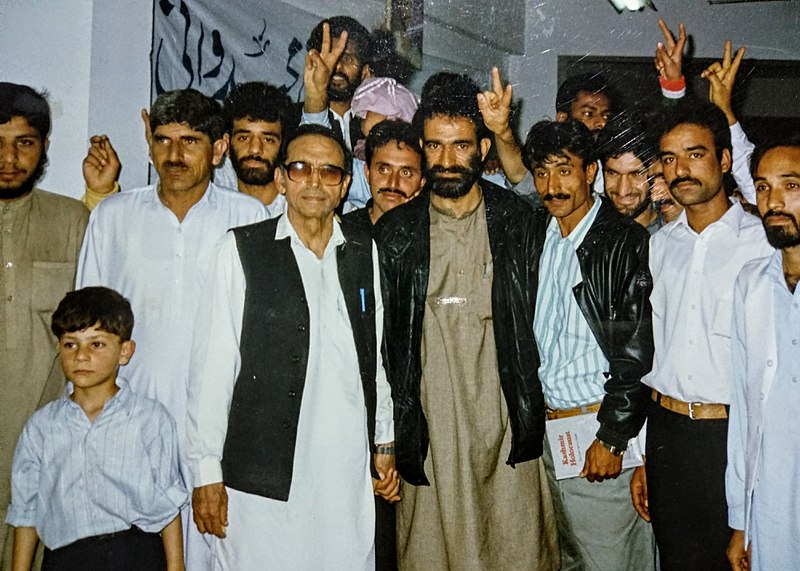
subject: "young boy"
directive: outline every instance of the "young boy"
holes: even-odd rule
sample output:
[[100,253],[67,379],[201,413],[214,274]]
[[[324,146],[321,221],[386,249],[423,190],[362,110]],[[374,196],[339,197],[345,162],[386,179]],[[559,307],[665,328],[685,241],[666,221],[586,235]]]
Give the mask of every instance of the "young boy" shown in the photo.
[[46,545],[42,569],[129,570],[184,569],[180,509],[189,498],[179,475],[175,421],[160,403],[133,393],[126,382],[117,376],[120,365],[128,364],[136,345],[131,339],[133,316],[129,302],[117,292],[103,287],[89,287],[66,294],[53,315],[50,329],[57,337],[61,363],[68,382],[64,395],[33,414],[26,424],[15,451],[12,474],[12,500],[6,521],[14,527],[13,570],[30,570],[39,539]]

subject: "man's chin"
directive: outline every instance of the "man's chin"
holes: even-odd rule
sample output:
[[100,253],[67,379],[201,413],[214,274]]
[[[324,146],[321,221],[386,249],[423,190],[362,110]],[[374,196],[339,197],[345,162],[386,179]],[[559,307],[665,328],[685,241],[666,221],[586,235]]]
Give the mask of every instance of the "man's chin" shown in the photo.
[[32,177],[16,187],[0,187],[0,200],[12,200],[24,196],[32,191],[35,185],[36,179]]

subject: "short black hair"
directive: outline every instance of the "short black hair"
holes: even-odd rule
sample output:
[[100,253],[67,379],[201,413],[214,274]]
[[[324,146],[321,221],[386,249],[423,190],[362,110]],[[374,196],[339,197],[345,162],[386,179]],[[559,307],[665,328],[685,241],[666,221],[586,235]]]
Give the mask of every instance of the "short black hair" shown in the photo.
[[650,166],[659,157],[658,146],[644,117],[635,110],[625,110],[614,116],[598,134],[596,141],[596,156],[604,163],[610,158],[616,158],[627,153],[631,153],[639,159],[645,167]]
[[729,125],[724,113],[715,105],[707,101],[691,97],[684,97],[665,111],[661,120],[659,141],[672,130],[683,124],[690,124],[705,128],[711,132],[717,158],[721,160],[723,149],[732,150]]
[[531,170],[542,165],[552,157],[565,157],[565,150],[582,159],[583,170],[585,171],[589,164],[595,161],[595,149],[593,135],[584,124],[573,119],[562,122],[550,121],[545,120],[538,122],[532,126],[527,135],[523,148],[523,155],[526,166]]
[[238,85],[225,97],[223,110],[227,121],[228,132],[232,135],[233,121],[241,119],[248,119],[252,121],[279,122],[281,126],[282,136],[284,136],[298,125],[300,119],[297,107],[292,103],[291,98],[278,88],[265,82],[246,82]]
[[182,89],[163,93],[156,99],[152,105],[149,116],[150,129],[154,133],[157,127],[174,123],[185,124],[191,128],[208,136],[212,143],[222,138],[226,132],[226,122],[223,116],[221,107],[218,102],[194,89]]
[[104,331],[118,336],[123,342],[131,339],[134,323],[134,317],[129,301],[116,291],[107,287],[93,286],[70,292],[62,299],[52,316],[51,323],[51,330],[56,337],[60,338],[65,334],[84,330],[95,326]]
[[584,92],[592,94],[602,94],[607,97],[612,111],[616,111],[617,108],[621,106],[622,98],[619,92],[611,86],[605,77],[598,73],[588,73],[569,77],[558,87],[556,99],[556,111],[570,114],[572,103],[577,100],[580,92]]
[[337,143],[343,154],[343,170],[348,175],[352,173],[352,153],[347,147],[340,134],[330,128],[317,124],[303,124],[296,129],[288,136],[283,139],[280,153],[279,164],[283,164],[287,157],[287,151],[290,144],[297,139],[304,136],[313,135],[322,136],[330,139]]
[[412,122],[417,134],[422,137],[426,120],[438,116],[442,116],[454,118],[465,118],[471,121],[475,127],[477,141],[489,137],[489,132],[484,123],[482,115],[478,107],[477,96],[481,91],[476,82],[467,75],[444,71],[433,75],[428,79],[423,87],[421,101]]
[[49,105],[44,92],[38,92],[29,86],[6,82],[0,82],[0,124],[8,123],[15,117],[23,117],[38,133],[42,141],[49,135],[51,127],[51,114]]
[[359,62],[362,67],[372,63],[374,55],[373,39],[368,29],[353,18],[348,16],[335,16],[321,21],[312,31],[306,45],[308,50],[314,49],[319,51],[322,45],[323,29],[323,25],[327,22],[330,26],[331,40],[333,41],[340,36],[343,31],[347,31],[348,35],[347,43],[355,45],[357,49]]
[[750,160],[750,174],[754,178],[760,163],[766,153],[771,150],[780,147],[787,147],[800,148],[800,134],[794,133],[790,135],[773,138],[766,141],[756,146]]
[[373,155],[376,151],[386,145],[393,142],[399,146],[401,144],[420,155],[421,161],[421,165],[424,161],[424,155],[421,148],[418,135],[410,124],[401,121],[393,120],[385,120],[376,124],[371,130],[366,139],[365,154],[366,160],[366,164],[370,166]]

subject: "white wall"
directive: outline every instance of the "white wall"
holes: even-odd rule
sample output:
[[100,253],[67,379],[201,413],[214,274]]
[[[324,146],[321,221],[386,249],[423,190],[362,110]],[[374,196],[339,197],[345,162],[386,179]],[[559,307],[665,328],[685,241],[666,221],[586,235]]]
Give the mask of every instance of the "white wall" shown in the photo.
[[[673,29],[683,19],[694,42],[694,54],[701,57],[717,57],[727,36],[748,46],[748,57],[800,60],[800,12],[797,1],[709,6],[705,0],[654,0],[659,11],[617,14],[607,0],[528,0],[524,5],[525,22],[524,55],[507,55],[495,46],[502,41],[517,47],[517,29],[509,29],[508,22],[521,19],[521,0],[426,0],[425,65],[414,85],[418,88],[430,73],[444,67],[473,75],[487,86],[491,65],[506,66],[515,88],[515,97],[524,99],[522,126],[523,131],[537,119],[554,114],[558,55],[650,56],[661,37],[655,21],[662,16]],[[108,133],[123,159],[122,186],[129,188],[147,183],[147,156],[139,110],[149,106],[152,21],[152,0],[0,0],[0,79],[48,89],[54,117],[49,166],[42,186],[74,197],[82,194],[81,164],[91,133]],[[290,4],[323,17],[339,14],[352,15],[371,28],[383,20],[385,0],[292,0]],[[493,17],[499,22],[492,38],[465,37],[464,33],[484,28]]]
[[54,2],[50,0],[0,0],[0,80],[29,85],[39,90],[48,90],[53,120],[49,151],[49,165],[40,186],[66,195],[79,196],[83,194],[81,163],[88,147],[88,127],[90,91],[90,63],[92,10],[93,0],[73,0]]
[[679,22],[684,22],[692,41],[694,55],[698,57],[721,57],[724,41],[730,38],[734,43],[734,49],[740,45],[747,45],[746,57],[772,59],[800,60],[800,6],[797,1],[761,2],[746,4],[711,5],[705,0],[653,0],[659,12],[648,10],[618,14],[607,0],[532,0],[527,3],[526,24],[526,47],[524,56],[509,56],[508,66],[516,97],[524,100],[521,127],[524,131],[542,117],[553,118],[557,85],[557,56],[563,55],[652,56],[657,42],[664,41],[656,21],[661,17],[675,33]]

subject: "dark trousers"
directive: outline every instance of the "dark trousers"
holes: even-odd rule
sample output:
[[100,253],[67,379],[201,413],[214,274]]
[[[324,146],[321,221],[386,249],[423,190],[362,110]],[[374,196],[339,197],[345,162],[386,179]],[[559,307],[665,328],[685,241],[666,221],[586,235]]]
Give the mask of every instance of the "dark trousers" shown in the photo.
[[662,571],[710,571],[731,569],[725,554],[731,532],[727,524],[727,507],[725,493],[725,473],[727,458],[727,440],[728,420],[696,420],[667,410],[652,402],[648,419],[646,450],[646,470],[650,516],[659,552]]
[[390,503],[381,497],[375,496],[376,517],[375,526],[375,559],[377,571],[397,571],[396,524],[395,505]]
[[147,533],[135,527],[126,531],[85,538],[63,547],[52,550],[45,548],[42,571],[162,571],[166,569],[166,556],[161,536],[157,533]]

